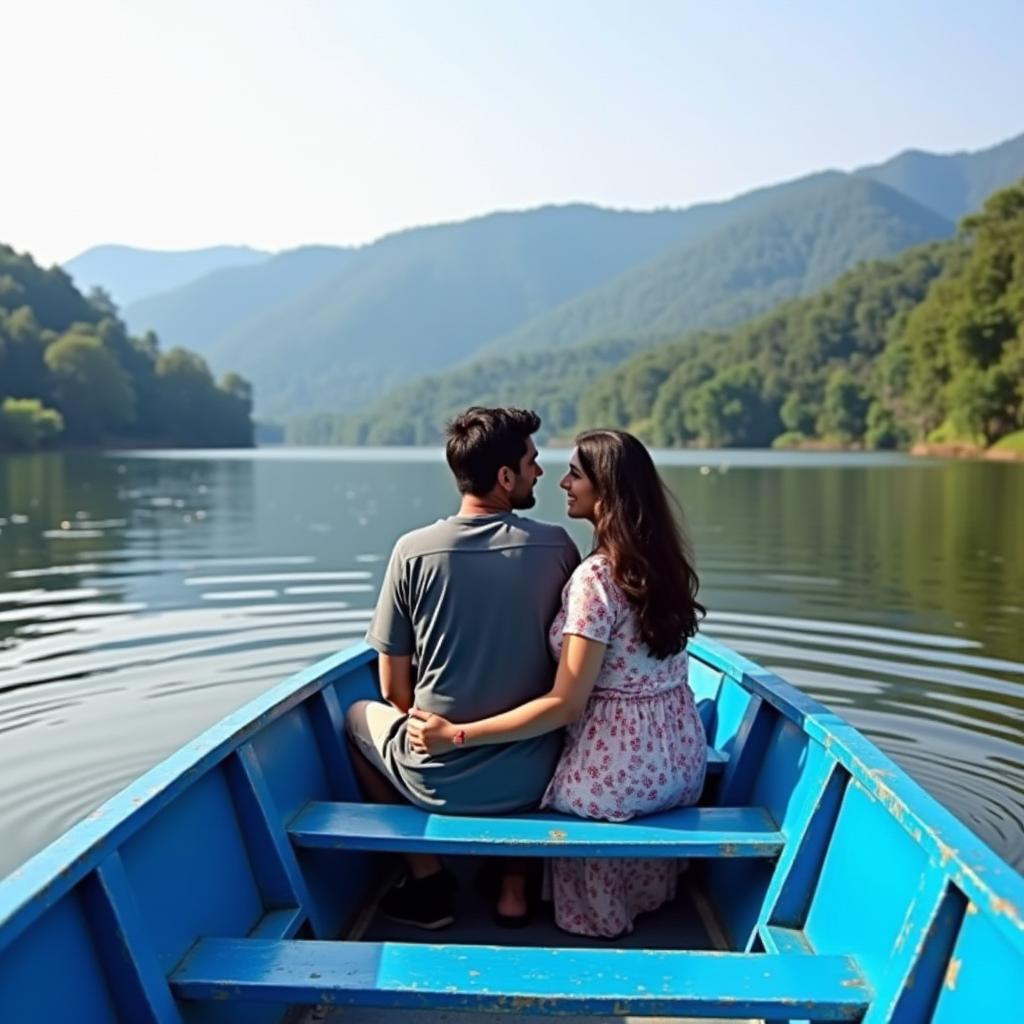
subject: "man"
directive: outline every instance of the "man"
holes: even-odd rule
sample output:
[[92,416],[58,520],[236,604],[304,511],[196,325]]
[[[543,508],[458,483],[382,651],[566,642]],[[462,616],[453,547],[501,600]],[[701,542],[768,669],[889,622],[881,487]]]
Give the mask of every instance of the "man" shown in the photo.
[[[558,608],[562,587],[579,561],[579,552],[564,528],[514,515],[535,505],[534,487],[543,473],[532,436],[541,424],[536,413],[518,409],[473,407],[448,425],[446,455],[462,499],[458,514],[406,534],[395,544],[366,641],[378,650],[381,691],[386,702],[359,701],[348,710],[347,723],[357,775],[367,797],[380,803],[406,800],[424,809],[453,814],[505,813],[538,805],[561,750],[561,733],[555,732],[517,743],[454,750],[437,756],[413,753],[406,740],[406,715],[412,706],[443,715],[456,723],[501,713],[550,690],[555,667],[548,648],[547,629]],[[409,854],[409,876],[386,896],[380,908],[394,919],[428,928],[439,928],[453,920],[452,884],[435,856]],[[521,864],[507,868],[498,907],[521,905],[525,883]]]

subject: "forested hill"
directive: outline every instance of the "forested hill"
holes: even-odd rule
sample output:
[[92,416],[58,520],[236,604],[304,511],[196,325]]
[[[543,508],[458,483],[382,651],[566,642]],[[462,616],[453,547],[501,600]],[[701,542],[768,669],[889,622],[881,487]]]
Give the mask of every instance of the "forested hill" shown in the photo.
[[594,365],[616,363],[641,346],[632,338],[546,352],[527,352],[477,363],[406,388],[365,416],[321,417],[296,423],[291,439],[309,443],[437,443],[446,415],[472,402],[517,402],[537,408],[546,419],[544,436],[567,436],[581,427],[616,426],[631,429],[651,443],[663,446],[731,446],[804,445],[904,447],[916,441],[963,442],[983,447],[1024,426],[1024,181],[991,197],[980,213],[966,218],[956,239],[917,247],[893,260],[863,263],[812,297],[789,301],[731,331],[693,332],[633,355],[613,371],[597,374]]
[[857,174],[885,184],[955,222],[981,207],[985,200],[996,191],[1009,185],[1024,174],[1024,134],[978,152],[965,152],[943,155],[912,150],[900,154],[882,164],[861,169]]
[[[456,410],[478,402],[521,402],[537,408],[545,422],[545,433],[562,434],[577,421],[577,404],[586,388],[630,353],[693,328],[733,326],[791,297],[811,292],[860,260],[895,253],[922,241],[952,235],[953,224],[878,183],[839,177],[810,182],[805,193],[653,261],[575,299],[487,347],[493,355],[417,382],[384,398],[363,415],[320,416],[291,423],[289,438],[306,443],[432,443],[442,423]],[[591,337],[602,342],[584,344]]]
[[123,319],[130,330],[141,332],[152,330],[171,345],[181,341],[205,357],[222,336],[231,331],[245,330],[275,308],[319,287],[321,283],[337,275],[352,259],[355,250],[326,246],[307,246],[278,254],[254,265],[231,266],[208,273],[181,287],[136,301],[123,309]]
[[815,297],[791,303],[728,334],[714,338],[690,337],[633,358],[590,390],[580,409],[581,425],[627,426],[659,445],[744,446],[826,444],[875,448],[902,447],[917,441],[965,443],[985,447],[1024,426],[1024,179],[989,199],[981,212],[964,219],[957,240],[917,249],[896,260],[861,266]]
[[681,229],[679,212],[619,213],[586,206],[546,208],[519,214],[496,214],[459,224],[418,229],[391,236],[357,253],[338,273],[260,317],[241,323],[218,338],[207,352],[216,365],[245,366],[261,395],[260,409],[274,415],[307,409],[360,407],[408,379],[460,362],[484,341],[655,254],[675,243]]
[[574,345],[596,337],[660,333],[736,324],[791,297],[813,292],[862,260],[895,254],[920,242],[952,236],[954,223],[887,187],[866,179],[840,178],[818,183],[814,188],[698,242],[624,274],[614,282],[575,299],[550,314],[488,344],[484,353],[513,352],[542,347]]
[[243,446],[252,445],[251,390],[245,379],[230,373],[216,384],[204,360],[181,347],[162,353],[155,334],[131,338],[110,299],[100,291],[85,298],[61,268],[40,269],[31,258],[0,244],[0,449],[31,449],[41,447],[116,444],[193,446]]

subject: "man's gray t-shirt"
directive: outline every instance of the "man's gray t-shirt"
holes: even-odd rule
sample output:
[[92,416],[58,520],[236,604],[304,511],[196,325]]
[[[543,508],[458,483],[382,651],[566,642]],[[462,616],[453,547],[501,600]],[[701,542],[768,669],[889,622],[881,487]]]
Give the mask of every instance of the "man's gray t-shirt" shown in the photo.
[[[394,548],[366,640],[381,653],[398,656],[413,654],[418,665],[414,702],[417,708],[439,714],[459,724],[509,710],[550,690],[556,666],[548,648],[548,628],[558,608],[562,589],[580,559],[576,546],[563,528],[506,513],[481,516],[453,516],[402,536]],[[537,806],[550,778],[562,746],[560,731],[522,741],[459,749],[435,756],[414,753],[408,746],[404,718],[390,732],[381,751],[393,780],[412,802],[426,808],[455,814],[498,813]]]

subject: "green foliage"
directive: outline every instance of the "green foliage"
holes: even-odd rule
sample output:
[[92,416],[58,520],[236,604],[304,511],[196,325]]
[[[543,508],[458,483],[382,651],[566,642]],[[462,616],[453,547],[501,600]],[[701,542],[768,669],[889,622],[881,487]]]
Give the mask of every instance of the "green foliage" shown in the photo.
[[892,410],[877,398],[870,405],[867,412],[864,440],[867,448],[877,450],[893,449],[903,447],[910,441],[910,434],[906,427],[898,422]]
[[251,390],[245,380],[231,373],[217,386],[203,360],[183,350],[161,355],[156,336],[130,337],[107,294],[96,289],[87,301],[60,270],[42,270],[30,259],[0,245],[0,448],[33,448],[58,442],[65,445],[97,445],[111,442],[188,445],[248,445],[252,443]]
[[398,390],[364,414],[337,415],[323,414],[293,419],[287,423],[286,441],[295,444],[436,444],[443,435],[444,424],[451,416],[472,404],[493,405],[528,405],[538,411],[543,422],[540,440],[570,437],[576,425],[579,397],[591,394],[595,383],[602,373],[638,349],[637,343],[627,340],[609,340],[574,349],[538,352],[480,360],[443,375],[425,378],[416,385]]
[[537,407],[546,421],[546,436],[568,437],[578,428],[606,425],[638,431],[656,445],[754,446],[830,444],[878,449],[904,447],[918,440],[944,438],[989,443],[1024,424],[1024,182],[992,197],[981,212],[965,220],[958,238],[913,249],[894,260],[863,263],[811,298],[792,300],[730,332],[693,332],[673,342],[656,344],[650,335],[625,336],[627,340],[490,358],[407,388],[360,416],[314,418],[290,427],[288,439],[307,443],[436,444],[446,417],[470,404],[523,404]]
[[914,249],[895,261],[863,264],[814,297],[790,302],[726,335],[696,335],[638,355],[597,382],[579,406],[586,425],[601,423],[629,427],[640,421],[658,444],[670,445],[794,445],[823,440],[840,445],[879,448],[903,447],[917,440],[967,440],[985,445],[1024,425],[1024,181],[991,197],[981,212],[966,219],[958,239]]
[[765,398],[762,378],[752,364],[727,368],[699,386],[686,401],[684,415],[687,428],[703,447],[766,446],[778,434],[781,424],[777,416],[777,410]]
[[[670,446],[697,444],[765,446],[782,433],[790,434],[785,443],[805,442],[828,433],[837,443],[860,443],[867,426],[866,416],[872,395],[873,365],[885,351],[896,325],[923,298],[956,247],[956,242],[914,249],[898,261],[865,264],[841,277],[833,286],[808,299],[793,300],[729,333],[697,333],[634,358],[598,381],[593,390],[600,403],[588,396],[580,403],[582,425],[591,426],[605,421],[630,429],[634,424],[626,412],[626,383],[641,372],[646,380],[665,374],[649,410],[651,434],[656,444]],[[609,409],[618,412],[618,420],[604,419]],[[879,434],[878,443],[890,443]]]
[[174,427],[176,442],[188,446],[243,446],[251,443],[252,429],[251,421],[252,395],[248,383],[236,374],[229,374],[217,386],[205,361],[199,356],[182,348],[175,348],[157,358],[156,370],[158,389],[157,410],[159,422]]
[[41,269],[29,258],[20,255],[7,245],[0,244],[0,312],[13,312],[25,306],[32,311],[37,322],[43,328],[64,332],[75,322],[94,322],[100,319],[101,314],[74,286],[69,276],[59,268]]
[[832,371],[827,378],[821,412],[817,421],[817,432],[821,437],[834,438],[843,443],[851,443],[862,437],[866,427],[866,418],[869,401],[865,389],[848,369],[841,367]]
[[780,408],[780,419],[789,434],[793,434],[803,437],[813,432],[819,413],[815,406],[804,398],[798,391],[794,390],[788,396]]
[[53,393],[56,404],[63,414],[70,435],[84,442],[97,442],[108,436],[115,435],[133,420],[135,409],[134,395],[128,375],[122,370],[114,356],[97,337],[71,331],[47,347],[44,358],[53,378]]
[[1024,454],[1024,430],[1020,430],[1010,434],[1006,435],[997,442],[992,447],[997,450],[1018,452]]
[[771,446],[774,449],[784,450],[787,449],[798,449],[805,445],[808,441],[808,437],[804,433],[797,431],[790,430],[778,435],[773,440]]
[[980,212],[963,220],[964,251],[918,307],[909,315],[889,365],[892,408],[905,412],[918,437],[937,436],[978,439],[988,444],[1024,424],[1024,181],[991,197]]
[[[504,399],[540,409],[550,436],[566,436],[577,425],[627,426],[650,418],[648,428],[658,444],[692,444],[698,435],[733,436],[736,427],[710,423],[707,415],[677,407],[681,388],[696,386],[713,373],[677,378],[670,390],[676,399],[654,408],[680,360],[658,348],[629,362],[609,378],[579,369],[609,371],[630,349],[635,352],[666,343],[683,329],[732,325],[824,283],[862,258],[893,253],[921,240],[951,234],[952,224],[875,182],[835,175],[799,183],[747,205],[708,224],[659,256],[485,344],[487,357],[393,393],[362,415],[312,422],[308,419],[293,427],[288,438],[309,443],[316,437],[355,444],[360,436],[370,443],[432,443],[444,418],[460,407]],[[816,332],[824,342],[832,338],[839,355],[856,328],[867,343],[881,349],[888,310],[864,302],[844,327],[847,310],[827,306],[814,310],[819,322],[801,325],[801,333]],[[772,407],[752,416],[745,444],[778,424],[777,392],[786,387],[786,368],[763,361],[754,365]],[[690,335],[682,349],[702,352],[705,363],[724,334]],[[627,339],[617,360],[610,348],[595,349],[593,338]],[[784,348],[789,339],[778,337],[775,348]],[[789,330],[790,325],[776,321],[776,330]],[[403,374],[415,364],[402,361]],[[343,364],[352,385],[351,365]],[[378,372],[374,386],[386,382]]]
[[4,447],[33,450],[50,445],[60,434],[64,427],[63,419],[57,411],[44,407],[41,402],[35,399],[22,399],[6,398],[0,405],[0,448]]

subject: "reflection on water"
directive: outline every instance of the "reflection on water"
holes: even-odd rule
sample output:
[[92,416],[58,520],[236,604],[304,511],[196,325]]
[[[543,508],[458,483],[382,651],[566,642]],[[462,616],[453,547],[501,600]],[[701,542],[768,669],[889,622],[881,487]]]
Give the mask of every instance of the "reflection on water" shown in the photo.
[[[452,510],[456,501],[447,470],[437,452],[278,450],[249,453],[7,456],[0,458],[0,778],[1,876],[135,776],[226,713],[302,666],[362,636],[392,541],[399,533]],[[710,614],[706,632],[780,673],[851,720],[1012,863],[1024,866],[1024,530],[1024,466],[913,462],[897,457],[842,457],[762,453],[670,453],[660,460],[667,481],[686,507]],[[542,481],[537,516],[564,519],[553,471]],[[555,471],[567,453],[549,452],[544,463]],[[587,531],[571,527],[584,548]]]

